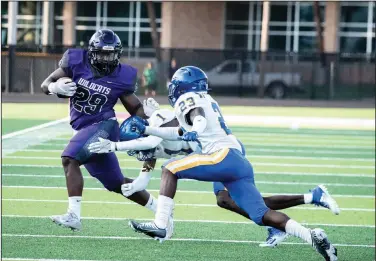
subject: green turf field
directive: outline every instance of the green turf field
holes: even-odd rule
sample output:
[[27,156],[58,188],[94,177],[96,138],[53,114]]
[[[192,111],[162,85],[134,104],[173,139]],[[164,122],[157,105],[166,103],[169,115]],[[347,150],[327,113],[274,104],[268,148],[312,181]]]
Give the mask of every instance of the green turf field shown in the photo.
[[[165,261],[169,260],[194,261],[242,260],[301,261],[311,261],[322,260],[320,256],[299,240],[291,238],[275,249],[265,249],[257,246],[266,238],[266,230],[241,217],[217,207],[211,184],[194,181],[180,181],[175,202],[175,228],[173,240],[160,244],[132,231],[127,225],[128,219],[150,220],[154,217],[151,212],[126,200],[120,196],[101,189],[101,185],[84,170],[85,188],[83,198],[83,231],[75,233],[56,226],[49,220],[47,216],[65,213],[67,206],[67,195],[63,171],[60,165],[60,154],[72,133],[67,133],[7,154],[2,159],[2,257],[6,260],[38,260],[43,259],[66,260],[116,260]],[[303,193],[321,183],[326,185],[335,197],[342,210],[339,216],[335,216],[328,210],[307,205],[284,211],[290,216],[312,228],[319,227],[324,229],[338,249],[339,260],[356,261],[373,261],[375,257],[375,131],[298,129],[232,126],[232,131],[246,146],[247,154],[255,169],[257,186],[264,195],[280,193]],[[3,134],[26,128],[52,120],[66,117],[67,108],[53,105],[25,105],[22,116],[14,111],[11,104],[3,104]],[[309,115],[305,115],[301,108],[275,109],[245,108],[261,115],[292,116],[318,116],[322,109],[309,109]],[[141,164],[124,153],[119,153],[120,164],[127,176],[136,178]],[[349,110],[345,113],[337,108],[325,112],[332,117],[343,117],[372,118],[368,110]],[[149,186],[150,191],[157,197],[161,171],[157,168]],[[228,113],[238,113],[239,108],[227,107]],[[35,112],[42,110],[49,112],[44,114]],[[5,141],[11,144],[12,138]]]

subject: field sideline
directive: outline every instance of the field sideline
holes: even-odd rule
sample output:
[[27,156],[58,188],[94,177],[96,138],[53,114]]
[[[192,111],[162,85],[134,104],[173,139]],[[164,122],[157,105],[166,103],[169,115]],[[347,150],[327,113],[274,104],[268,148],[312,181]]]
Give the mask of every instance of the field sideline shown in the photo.
[[[150,260],[157,261],[180,260],[188,261],[231,260],[253,260],[312,261],[321,260],[320,256],[299,240],[290,238],[282,245],[274,249],[264,249],[257,246],[266,238],[266,230],[241,217],[217,207],[210,183],[191,181],[180,181],[175,201],[175,231],[173,240],[160,244],[132,231],[127,225],[128,219],[150,220],[154,217],[149,211],[103,189],[99,183],[83,169],[85,184],[83,199],[83,231],[76,233],[56,227],[47,216],[66,212],[67,202],[64,175],[60,166],[60,154],[72,133],[66,122],[28,132],[3,140],[2,175],[2,260]],[[321,227],[327,232],[332,242],[338,247],[339,260],[358,261],[373,261],[375,257],[375,128],[344,127],[340,129],[329,126],[323,128],[307,126],[252,126],[234,122],[230,126],[234,134],[245,144],[248,157],[255,169],[257,186],[265,196],[278,193],[299,194],[304,193],[318,184],[325,184],[337,200],[342,210],[339,216],[335,216],[328,210],[306,205],[286,210],[287,214],[310,227]],[[3,135],[66,117],[68,110],[66,104],[3,104],[2,127]],[[299,117],[374,120],[374,109],[337,109],[246,107],[225,107],[222,114],[231,115]],[[137,177],[141,164],[123,153],[119,153],[120,164],[127,177]],[[148,188],[157,197],[160,180],[160,161]]]

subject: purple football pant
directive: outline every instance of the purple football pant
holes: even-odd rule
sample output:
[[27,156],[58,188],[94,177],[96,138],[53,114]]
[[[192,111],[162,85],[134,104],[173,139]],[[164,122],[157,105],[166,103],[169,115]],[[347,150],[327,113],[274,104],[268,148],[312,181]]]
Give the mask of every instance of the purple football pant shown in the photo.
[[121,186],[124,182],[124,177],[121,171],[117,157],[115,153],[101,154],[90,153],[88,149],[88,145],[93,142],[97,142],[99,137],[115,141],[119,141],[119,126],[117,120],[107,120],[91,125],[80,130],[74,135],[63,152],[61,157],[69,157],[75,159],[85,166],[90,175],[99,180],[105,188],[111,191],[120,191]]

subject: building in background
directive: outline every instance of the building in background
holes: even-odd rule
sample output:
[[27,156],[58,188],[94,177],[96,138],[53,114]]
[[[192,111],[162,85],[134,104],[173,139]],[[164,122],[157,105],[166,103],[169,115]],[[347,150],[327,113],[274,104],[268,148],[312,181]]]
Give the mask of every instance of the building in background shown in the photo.
[[[95,31],[103,27],[111,28],[119,35],[123,42],[124,47],[135,48],[152,48],[151,29],[148,18],[146,2],[107,1],[48,2],[35,1],[19,1],[18,5],[17,26],[17,44],[24,45],[36,44],[40,46],[43,42],[43,30],[48,30],[48,45],[84,45]],[[219,49],[244,49],[257,51],[261,49],[261,40],[264,2],[236,2],[232,1],[224,2],[166,2],[154,1],[156,20],[162,48]],[[355,2],[344,1],[338,2],[323,2],[319,6],[326,52],[337,52],[371,54],[375,52],[376,45],[375,36],[375,1]],[[268,28],[268,39],[267,50],[291,52],[313,52],[316,47],[316,33],[312,2],[270,2]],[[9,1],[1,1],[1,36],[2,45],[6,45],[8,30],[8,15]],[[43,28],[43,17],[47,12],[52,18],[47,24],[49,28]]]

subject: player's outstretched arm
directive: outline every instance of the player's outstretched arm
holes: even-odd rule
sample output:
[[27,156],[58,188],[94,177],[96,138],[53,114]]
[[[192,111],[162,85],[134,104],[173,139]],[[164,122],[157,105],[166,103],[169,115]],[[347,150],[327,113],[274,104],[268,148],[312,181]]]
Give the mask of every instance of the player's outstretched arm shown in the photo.
[[137,192],[146,189],[147,186],[150,180],[152,172],[156,164],[156,160],[153,160],[149,161],[145,161],[142,169],[140,172],[138,177],[131,183],[124,184],[121,186],[122,194],[126,197],[128,197]]

